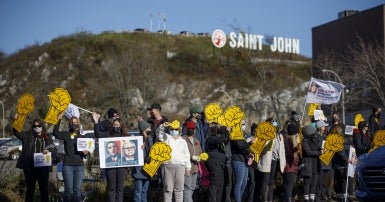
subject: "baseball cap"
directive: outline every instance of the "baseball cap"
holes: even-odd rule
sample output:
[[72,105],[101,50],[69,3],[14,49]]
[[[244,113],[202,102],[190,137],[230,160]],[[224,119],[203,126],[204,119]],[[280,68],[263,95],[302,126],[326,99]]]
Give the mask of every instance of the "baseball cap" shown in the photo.
[[321,120],[320,120],[316,122],[316,128],[319,128],[324,126],[328,126],[330,125]]

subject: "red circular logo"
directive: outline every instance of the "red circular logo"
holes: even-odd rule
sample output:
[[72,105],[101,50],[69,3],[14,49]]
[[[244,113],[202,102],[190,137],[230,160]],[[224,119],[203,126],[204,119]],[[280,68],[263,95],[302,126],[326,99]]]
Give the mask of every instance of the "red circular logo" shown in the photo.
[[212,41],[213,45],[217,47],[218,48],[222,48],[226,43],[226,39],[227,41],[226,35],[222,30],[218,29],[217,29],[213,31],[212,36]]

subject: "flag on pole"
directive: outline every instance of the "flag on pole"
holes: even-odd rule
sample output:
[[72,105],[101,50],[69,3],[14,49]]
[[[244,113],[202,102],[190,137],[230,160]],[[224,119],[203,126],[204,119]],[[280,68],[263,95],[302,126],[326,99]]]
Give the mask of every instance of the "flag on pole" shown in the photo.
[[313,78],[312,77],[310,83],[309,88],[307,93],[306,102],[309,103],[315,103],[327,105],[336,103],[340,100],[341,94],[345,86],[343,84],[331,81],[322,80]]
[[70,103],[64,113],[65,117],[68,119],[72,118],[70,117],[75,117],[80,118],[80,115],[79,108],[75,105],[71,103]]

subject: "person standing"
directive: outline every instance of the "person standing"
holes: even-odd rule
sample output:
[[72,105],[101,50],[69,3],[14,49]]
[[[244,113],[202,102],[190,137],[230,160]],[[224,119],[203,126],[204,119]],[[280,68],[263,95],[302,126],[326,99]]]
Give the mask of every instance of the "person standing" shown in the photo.
[[[262,196],[264,201],[273,201],[274,185],[275,178],[278,171],[283,173],[286,165],[286,158],[285,153],[284,140],[282,134],[276,132],[275,139],[271,140],[270,145],[267,151],[263,154],[262,154],[260,159],[258,163],[258,167],[259,171],[263,173],[263,180],[262,187],[261,191],[263,192]],[[277,132],[278,123],[273,117],[266,120],[266,122],[270,122],[274,126]]]
[[373,137],[378,130],[381,130],[382,126],[381,119],[381,111],[382,111],[380,107],[376,107],[378,108],[373,108],[372,113],[369,118],[368,120],[369,128],[370,131],[369,132],[371,137],[373,138]]
[[226,166],[227,158],[226,154],[224,150],[224,146],[225,142],[228,142],[229,136],[228,132],[224,126],[220,126],[216,123],[212,122],[210,124],[208,136],[206,142],[206,150],[209,157],[206,162],[206,165],[209,172],[210,183],[209,188],[209,202],[217,202],[226,201],[226,193],[222,193],[227,190],[225,190],[225,176],[227,175],[226,170]]
[[[248,148],[249,146],[244,137],[242,138],[244,139],[234,140],[230,140],[231,154],[232,154],[231,159],[232,157],[232,168],[234,175],[234,180],[233,189],[234,197],[236,202],[241,202],[244,191],[247,184],[248,172],[247,159],[248,161],[249,152]],[[243,135],[245,135],[246,126],[244,120],[242,120],[242,127],[241,127]]]
[[[332,164],[331,162],[328,166],[322,161],[320,161],[320,167],[321,169],[318,176],[316,192],[316,201],[328,201],[331,197],[331,190],[333,179],[333,173]],[[320,146],[323,151],[325,142],[327,135],[328,130],[326,127],[330,125],[321,120],[318,120],[315,125],[316,125],[316,129],[318,134],[319,142],[319,148]]]
[[161,113],[162,109],[160,104],[153,104],[146,110],[148,110],[150,114],[150,118],[147,119],[147,121],[151,126],[152,136],[152,138],[155,142],[156,138],[156,131],[159,126],[164,123],[169,121],[168,120],[167,117],[163,116]]
[[112,128],[112,122],[116,119],[120,118],[119,113],[116,109],[112,108],[109,108],[107,111],[107,119],[104,120],[99,123],[99,128],[101,132],[110,131]]
[[163,202],[171,202],[174,195],[175,202],[183,202],[184,181],[184,177],[190,175],[191,168],[190,155],[187,143],[181,136],[180,122],[176,120],[170,123],[166,122],[159,126],[156,133],[157,135],[158,141],[164,142],[171,147],[171,159],[167,161],[163,162],[160,168],[162,177],[163,187]]
[[78,117],[71,117],[69,120],[68,131],[59,131],[59,129],[63,114],[58,114],[58,123],[54,127],[53,132],[53,136],[64,142],[64,147],[65,153],[63,162],[63,166],[64,190],[64,202],[70,202],[72,201],[77,202],[81,201],[81,190],[84,172],[84,168],[83,159],[88,154],[88,150],[80,151],[77,150],[77,139],[80,134],[80,125]]
[[294,201],[293,196],[293,190],[297,177],[298,169],[300,158],[300,156],[298,152],[298,148],[299,142],[298,144],[299,133],[298,128],[293,125],[288,125],[287,134],[283,135],[284,137],[285,154],[286,160],[286,165],[284,171],[284,186],[283,184],[284,190],[284,197],[286,202],[290,202]]
[[367,122],[365,121],[360,121],[362,122],[358,123],[358,129],[354,129],[353,136],[353,143],[356,150],[356,153],[357,157],[361,156],[363,154],[368,152],[371,147],[371,139],[369,130],[369,126]]
[[[107,180],[107,187],[108,201],[111,202],[124,202],[124,182],[127,176],[127,168],[123,167],[116,167],[114,168],[107,168],[105,169]],[[98,125],[100,117],[99,113],[93,112],[92,116],[94,123],[94,127],[95,137],[99,138],[118,137],[127,136],[126,129],[121,122],[120,118],[112,120],[112,130],[104,132],[100,131],[100,129]],[[120,161],[121,163],[121,158]]]
[[[149,184],[150,179],[148,175],[143,172],[142,169],[143,166],[137,166],[132,168],[132,176],[134,179],[134,201],[137,202],[147,202],[147,195]],[[150,150],[153,144],[153,142],[151,134],[151,129],[150,124],[146,121],[145,121],[141,119],[139,120],[138,121],[138,128],[141,136],[143,136],[143,154],[144,162],[147,163],[151,160],[149,156]]]
[[203,111],[200,107],[196,106],[192,106],[189,111],[190,111],[190,115],[185,121],[185,122],[182,126],[182,136],[185,136],[187,132],[188,129],[185,127],[185,123],[189,121],[193,121],[194,122],[196,126],[195,131],[195,138],[200,142],[200,146],[204,152],[206,136],[208,127],[206,122],[202,119],[203,115]]
[[[244,193],[245,199],[245,201],[249,202],[253,202],[254,198],[258,198],[259,196],[257,195],[258,191],[256,191],[257,183],[259,183],[257,179],[257,175],[256,171],[257,165],[254,159],[254,154],[250,151],[249,154],[247,158],[248,172],[248,177],[247,184],[245,189],[248,192]],[[247,134],[245,137],[249,147],[255,142],[256,138],[254,137],[256,129],[258,125],[256,123],[252,123],[250,130],[250,134]]]
[[185,202],[193,202],[193,195],[195,188],[197,184],[198,170],[198,163],[200,160],[200,155],[202,151],[199,140],[195,137],[196,131],[197,133],[196,127],[196,123],[192,121],[188,121],[184,123],[184,128],[186,128],[186,134],[183,138],[186,142],[187,143],[190,155],[191,168],[190,175],[185,175],[184,183],[183,200]]
[[[42,121],[38,119],[34,119],[32,123],[30,130],[26,131],[19,132],[13,127],[13,132],[16,137],[22,141],[22,150],[19,158],[17,162],[16,167],[22,169],[24,174],[26,183],[26,187],[25,202],[32,202],[34,197],[35,187],[37,181],[39,186],[40,196],[42,202],[48,202],[49,200],[48,190],[49,174],[52,170],[52,166],[36,167],[34,165],[34,153],[41,153],[46,154],[50,151],[52,156],[56,154],[56,148],[53,144],[52,137],[46,133],[46,131]],[[18,116],[17,112],[14,116],[14,120],[16,120]]]
[[320,170],[320,162],[319,157],[322,153],[322,150],[319,144],[319,136],[317,132],[316,133],[316,128],[311,125],[308,125],[303,128],[303,132],[304,136],[302,148],[303,158],[300,171],[302,176],[304,180],[304,201],[306,202],[311,201],[315,201],[315,196],[316,188],[318,177]]

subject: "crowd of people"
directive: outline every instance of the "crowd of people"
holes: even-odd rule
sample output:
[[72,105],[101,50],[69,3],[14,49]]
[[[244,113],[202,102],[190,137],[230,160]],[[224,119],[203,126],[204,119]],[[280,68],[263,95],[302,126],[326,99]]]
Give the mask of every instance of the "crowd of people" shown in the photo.
[[[354,178],[347,173],[354,168],[357,157],[369,151],[373,135],[382,127],[380,118],[381,108],[373,109],[373,114],[367,119],[359,122],[352,135],[345,135],[344,126],[337,113],[333,115],[329,121],[310,119],[304,122],[294,110],[289,120],[280,126],[275,116],[264,120],[275,128],[275,137],[266,142],[261,153],[257,155],[250,151],[250,146],[259,139],[255,136],[259,123],[252,123],[249,132],[245,119],[240,122],[243,138],[234,140],[229,137],[232,129],[215,122],[207,122],[202,108],[195,106],[191,107],[189,116],[184,120],[169,121],[163,114],[160,104],[152,104],[148,109],[150,118],[137,118],[139,135],[143,137],[143,145],[138,145],[128,142],[122,145],[122,150],[127,159],[122,157],[114,158],[118,146],[113,142],[108,142],[106,150],[110,153],[108,164],[121,165],[123,160],[133,160],[136,147],[143,150],[144,163],[149,163],[151,147],[157,142],[163,142],[171,148],[170,159],[162,163],[155,176],[150,176],[139,166],[133,166],[128,163],[123,163],[126,167],[113,167],[104,169],[107,181],[107,201],[124,201],[124,182],[130,172],[134,181],[134,201],[143,202],[147,200],[152,180],[159,180],[163,191],[163,202],[193,202],[197,193],[205,193],[209,202],[230,201],[240,202],[245,201],[328,201],[332,199],[340,201],[354,201]],[[37,119],[32,122],[31,130],[19,132],[14,128],[14,135],[23,141],[23,149],[16,167],[23,169],[26,181],[26,190],[25,201],[33,201],[36,181],[39,185],[41,201],[48,201],[48,178],[52,167],[33,167],[33,153],[57,152],[52,142],[52,136],[47,133],[43,121]],[[87,150],[77,151],[77,140],[80,136],[80,122],[78,117],[71,117],[68,121],[68,129],[63,131],[59,130],[63,114],[59,114],[57,123],[54,127],[52,135],[64,142],[65,155],[63,160],[64,194],[64,201],[80,201],[80,196],[84,171],[83,158],[90,154]],[[101,120],[101,115],[95,112],[91,113],[96,138],[128,137],[127,128],[120,118],[117,110],[111,108],[107,111],[108,119]],[[345,138],[343,150],[335,153],[331,162],[327,164],[319,159],[324,152],[325,139],[330,134],[339,134]],[[208,159],[201,159],[201,153],[207,153]],[[351,155],[353,147],[356,155]],[[295,186],[301,182],[302,186]],[[278,178],[283,180],[277,183]]]

